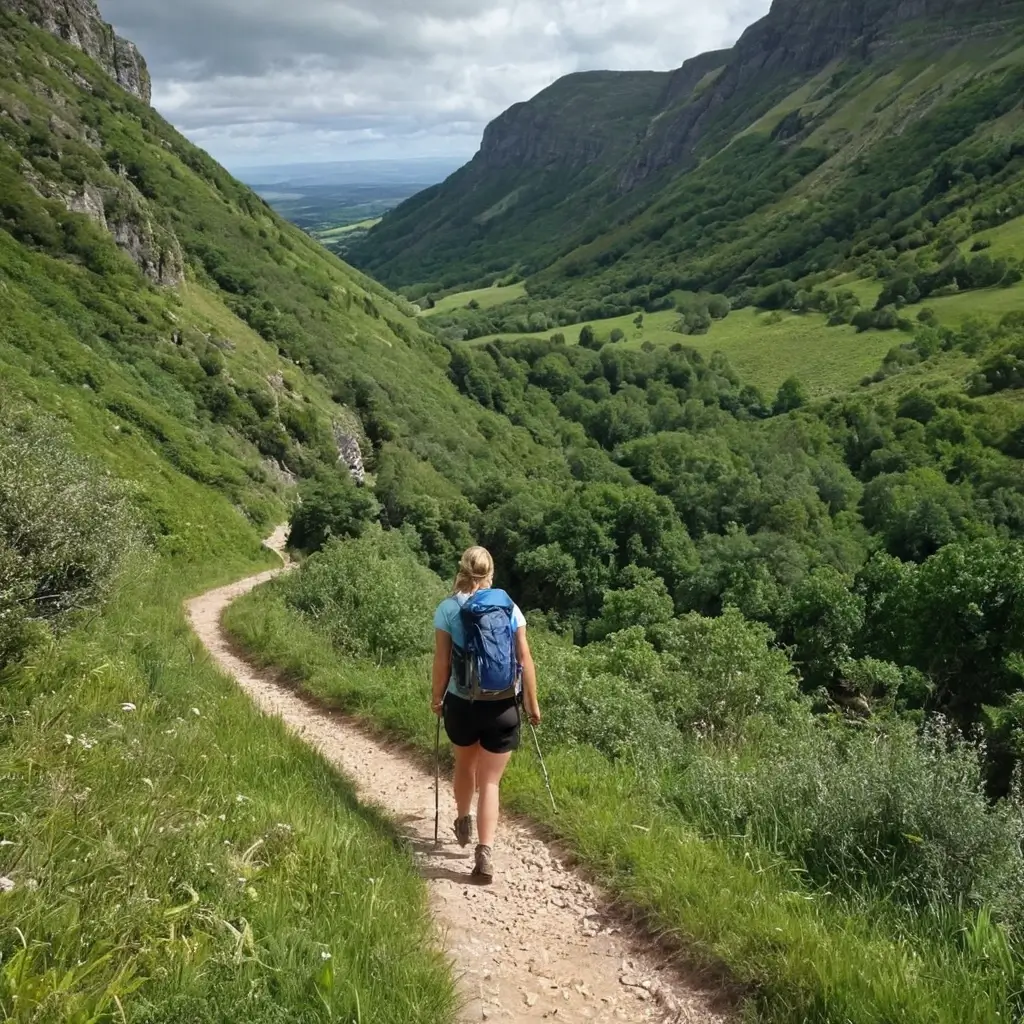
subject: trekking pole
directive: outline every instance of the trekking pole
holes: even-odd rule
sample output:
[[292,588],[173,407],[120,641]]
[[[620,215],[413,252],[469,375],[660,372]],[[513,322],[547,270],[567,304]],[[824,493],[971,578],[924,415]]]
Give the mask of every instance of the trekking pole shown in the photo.
[[536,730],[531,721],[530,726],[533,737],[536,750],[549,796],[550,798],[553,810],[557,814],[557,808],[553,794],[549,777],[544,760],[542,755]]
[[437,725],[435,747],[435,846],[440,846],[439,833],[439,820],[440,816],[439,807],[439,748],[440,742],[441,720],[438,716]]

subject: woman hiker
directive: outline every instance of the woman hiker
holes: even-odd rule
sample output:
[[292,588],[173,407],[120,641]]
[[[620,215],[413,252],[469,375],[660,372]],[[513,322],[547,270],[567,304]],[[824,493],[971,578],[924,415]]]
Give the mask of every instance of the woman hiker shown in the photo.
[[537,697],[535,668],[526,634],[526,621],[522,612],[503,591],[493,591],[494,562],[489,552],[481,547],[472,547],[463,554],[451,596],[442,601],[435,614],[435,653],[433,667],[432,711],[441,717],[455,753],[454,793],[459,814],[453,826],[457,840],[463,848],[471,842],[473,825],[472,806],[474,794],[479,793],[477,808],[477,840],[473,877],[489,882],[493,877],[492,854],[499,814],[499,786],[513,751],[519,748],[521,719],[518,689],[482,691],[487,681],[470,680],[463,654],[467,643],[462,609],[475,597],[471,609],[482,605],[484,614],[490,611],[485,629],[494,629],[498,647],[487,646],[489,655],[500,648],[503,622],[501,613],[511,617],[511,635],[522,684],[521,695],[527,716],[535,727],[542,721]]

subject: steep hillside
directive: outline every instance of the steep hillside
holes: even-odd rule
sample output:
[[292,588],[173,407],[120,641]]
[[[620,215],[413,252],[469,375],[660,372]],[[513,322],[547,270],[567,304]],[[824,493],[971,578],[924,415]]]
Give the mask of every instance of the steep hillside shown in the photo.
[[[768,16],[750,28],[732,50],[698,57],[670,76],[642,130],[623,137],[600,176],[539,195],[537,152],[508,132],[512,123],[532,123],[522,114],[493,124],[479,155],[451,181],[391,213],[354,253],[355,260],[416,299],[462,286],[487,287],[497,278],[525,276],[531,301],[495,310],[487,324],[466,320],[470,337],[514,328],[502,322],[524,308],[547,315],[551,326],[674,306],[678,290],[726,292],[737,306],[756,300],[758,290],[787,279],[810,289],[843,272],[886,277],[906,255],[921,271],[945,271],[954,244],[1022,214],[1017,186],[1022,157],[1019,105],[1024,86],[1024,5],[1018,2],[892,4],[777,0]],[[631,78],[608,75],[589,104],[595,118]],[[973,288],[969,275],[953,269],[938,287]],[[490,153],[503,144],[517,159],[495,171]],[[486,195],[491,214],[481,220],[476,195]],[[562,151],[572,152],[577,140],[563,133]],[[528,207],[518,205],[527,181],[531,189]],[[564,93],[574,88],[569,78],[553,87]]]
[[134,43],[118,36],[102,18],[94,0],[0,0],[0,10],[23,15],[33,23],[91,57],[125,90],[146,103],[151,100],[151,82],[146,63]]
[[283,495],[281,481],[315,474],[337,463],[340,451],[358,451],[372,473],[389,445],[426,460],[422,470],[467,483],[482,466],[514,457],[516,442],[494,455],[489,454],[487,417],[460,403],[444,373],[447,352],[415,326],[402,303],[331,256],[185,140],[141,100],[123,91],[93,59],[10,14],[0,13],[0,358],[9,389],[89,425],[92,446],[105,460],[113,458],[120,444],[145,445],[181,474],[220,491],[262,527]]
[[455,282],[508,269],[515,264],[493,246],[498,235],[534,266],[542,266],[564,250],[562,235],[566,223],[580,212],[580,194],[613,194],[621,165],[646,130],[670,81],[668,74],[594,72],[571,75],[559,81],[530,101],[512,107],[487,128],[478,156],[443,184],[427,189],[392,212],[373,232],[369,244],[356,246],[356,255],[368,270],[390,282],[411,283],[439,273]]

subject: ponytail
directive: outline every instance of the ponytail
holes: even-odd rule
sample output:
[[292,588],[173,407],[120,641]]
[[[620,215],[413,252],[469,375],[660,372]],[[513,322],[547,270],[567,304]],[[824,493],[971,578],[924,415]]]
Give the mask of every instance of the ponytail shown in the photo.
[[468,594],[479,588],[494,572],[494,561],[489,551],[482,547],[476,546],[468,549],[462,556],[453,587],[453,594]]

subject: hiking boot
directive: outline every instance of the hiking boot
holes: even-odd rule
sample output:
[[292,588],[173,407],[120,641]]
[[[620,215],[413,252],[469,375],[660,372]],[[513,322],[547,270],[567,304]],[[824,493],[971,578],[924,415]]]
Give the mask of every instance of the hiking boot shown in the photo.
[[457,818],[454,824],[454,833],[459,844],[462,847],[468,846],[471,840],[473,825],[473,817],[471,814],[461,818]]
[[492,852],[491,847],[482,845],[477,845],[475,853],[475,866],[472,873],[473,877],[489,883],[493,877]]

